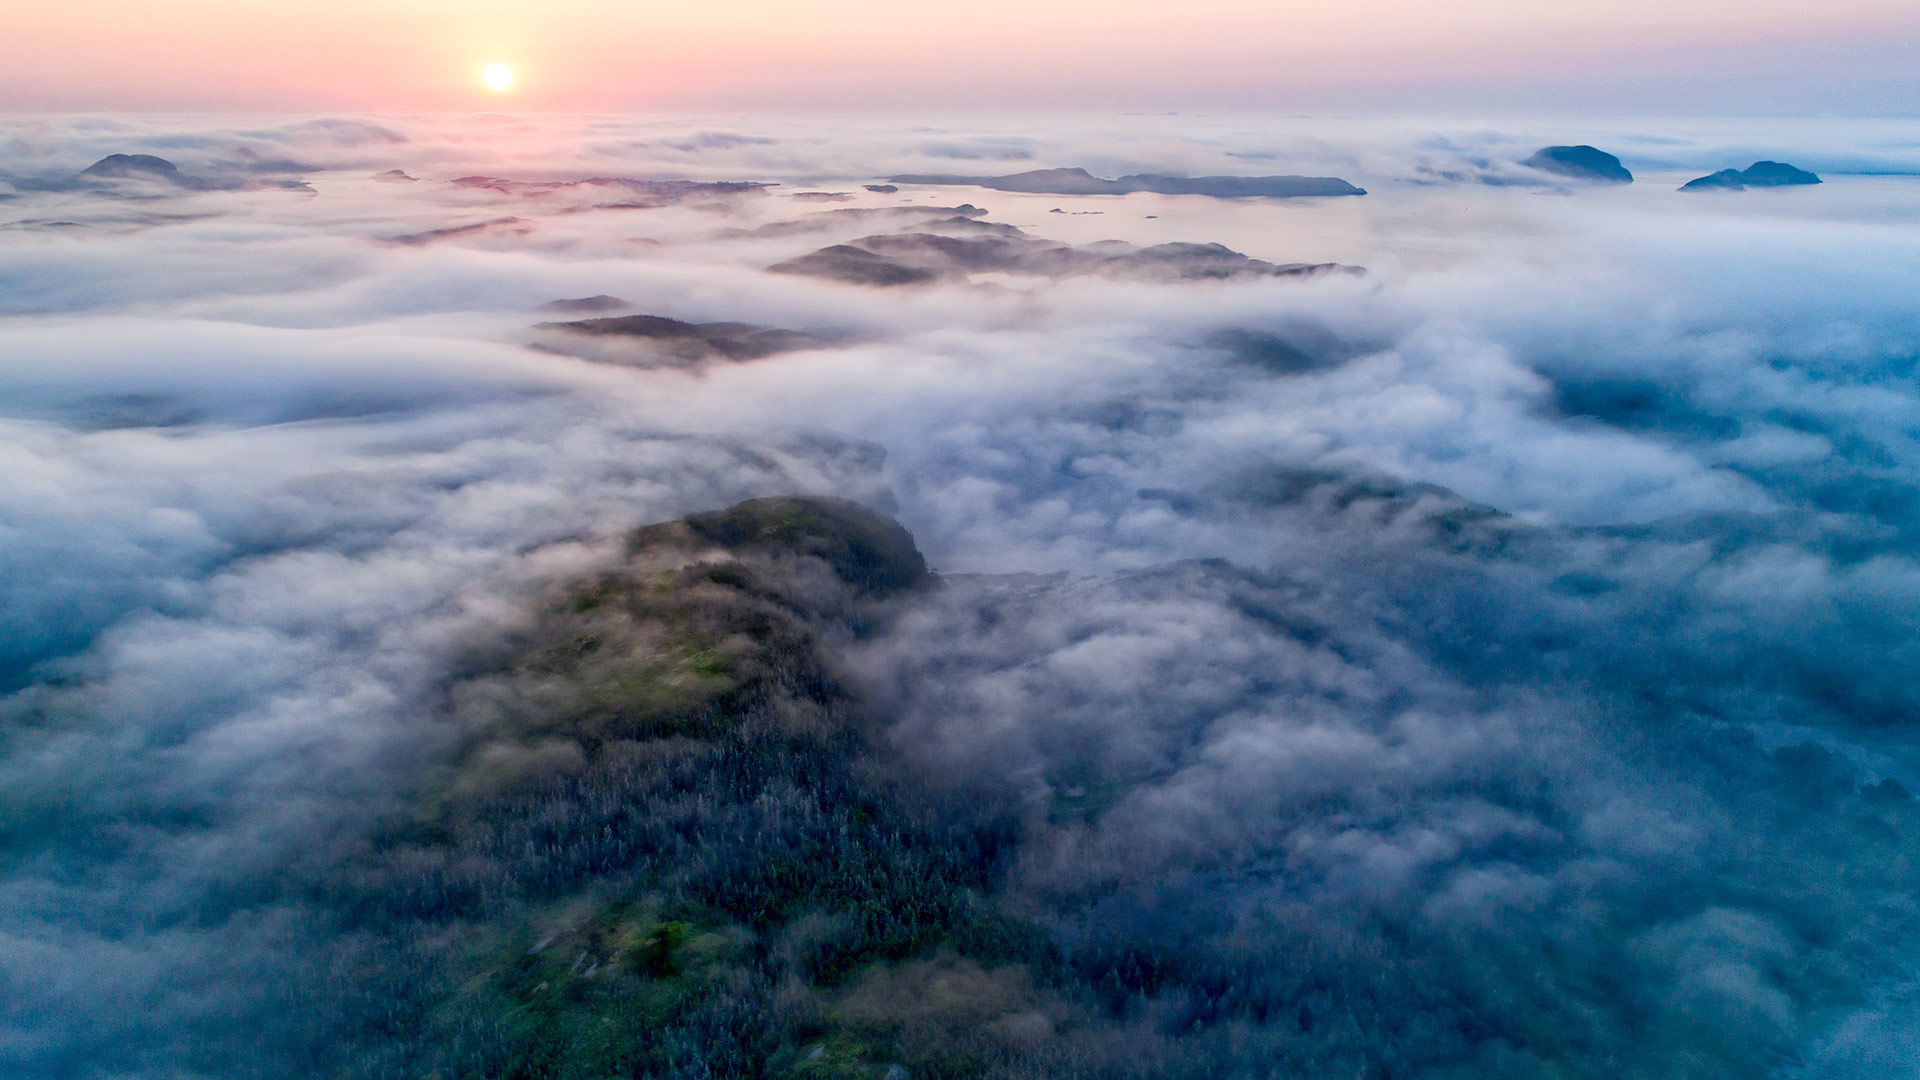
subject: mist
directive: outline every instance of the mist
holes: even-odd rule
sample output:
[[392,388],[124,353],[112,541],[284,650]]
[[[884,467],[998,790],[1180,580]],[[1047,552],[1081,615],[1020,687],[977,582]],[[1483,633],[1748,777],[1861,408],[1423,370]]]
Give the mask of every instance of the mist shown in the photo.
[[[942,581],[832,644],[832,665],[927,805],[989,807],[1023,823],[993,888],[1095,986],[1126,986],[1113,1028],[1198,1075],[1540,1075],[1884,1077],[1916,1075],[1913,918],[1920,650],[1920,223],[1920,135],[1909,122],[1591,121],[1588,126],[1154,116],[892,123],[736,116],[655,119],[387,116],[375,118],[15,119],[0,127],[0,468],[0,1059],[17,1076],[269,1076],[327,1033],[286,1017],[318,966],[349,967],[318,892],[273,883],[324,879],[396,817],[473,728],[457,688],[502,641],[538,632],[544,595],[619,564],[631,529],[770,495],[841,496],[897,519]],[[1057,168],[1129,174],[1341,176],[1368,195],[1294,199],[1032,194],[883,182],[893,175]],[[768,269],[881,234],[931,235],[902,260],[986,236],[1044,253],[884,285]],[[749,353],[669,326],[650,340],[535,329],[592,315],[788,331]],[[1635,171],[1633,186],[1583,186],[1518,164],[1542,144],[1600,144]],[[1681,195],[1691,177],[1770,158],[1820,171],[1819,187]],[[80,176],[107,153],[161,155],[196,182]],[[1360,267],[1279,275],[1166,244],[1220,244],[1271,267]]]

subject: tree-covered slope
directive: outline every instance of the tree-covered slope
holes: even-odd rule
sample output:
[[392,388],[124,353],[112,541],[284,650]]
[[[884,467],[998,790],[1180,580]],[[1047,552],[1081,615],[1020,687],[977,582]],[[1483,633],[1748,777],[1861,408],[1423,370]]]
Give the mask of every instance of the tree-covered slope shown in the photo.
[[346,877],[327,876],[323,909],[336,913],[342,940],[363,944],[358,964],[341,972],[341,995],[365,998],[347,1067],[352,1075],[593,1078],[609,1076],[844,1077],[1053,1075],[1094,1014],[1070,992],[1048,936],[992,898],[1019,820],[1009,809],[932,793],[899,769],[835,676],[822,643],[851,636],[901,594],[933,586],[923,560],[902,528],[850,502],[821,499],[767,499],[634,532],[623,564],[554,595],[533,631],[451,688],[451,706],[467,729],[459,751],[410,796],[411,815],[383,829]]

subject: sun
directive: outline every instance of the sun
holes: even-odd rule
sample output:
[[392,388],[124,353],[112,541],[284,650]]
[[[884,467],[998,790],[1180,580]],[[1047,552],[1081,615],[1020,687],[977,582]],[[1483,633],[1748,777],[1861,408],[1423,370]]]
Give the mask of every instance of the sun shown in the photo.
[[493,64],[484,68],[481,74],[482,81],[490,89],[496,91],[506,91],[513,86],[515,79],[514,74],[511,69],[502,64]]

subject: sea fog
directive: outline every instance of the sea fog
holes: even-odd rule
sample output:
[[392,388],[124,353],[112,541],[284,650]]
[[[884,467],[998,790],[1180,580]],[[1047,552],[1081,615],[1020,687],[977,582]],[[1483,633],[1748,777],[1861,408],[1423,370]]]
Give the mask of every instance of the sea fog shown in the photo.
[[[537,590],[613,560],[627,529],[763,495],[843,495],[897,517],[947,584],[843,659],[892,741],[938,785],[982,784],[1076,807],[1024,842],[1007,888],[1071,950],[1137,932],[1255,982],[1320,948],[1344,957],[1322,985],[1388,1053],[1377,1076],[1527,1075],[1558,1038],[1596,1075],[1920,1076],[1914,911],[1920,703],[1920,125],[1889,121],[1277,119],[1172,115],[905,122],[897,117],[8,117],[0,128],[0,1058],[16,1076],[217,1076],[208,1047],[284,1024],[285,988],[315,956],[314,913],[260,883],[326,861],[393,803],[451,736],[438,694],[474,644],[526,623]],[[1078,167],[1094,174],[1340,176],[1366,195],[1283,199],[1021,193],[889,179]],[[893,285],[811,272],[810,255],[873,236],[926,234],[1068,244],[1082,263],[955,264]],[[748,326],[670,349],[538,325],[631,315]],[[1519,164],[1541,146],[1582,142],[1619,154],[1635,183],[1588,185]],[[1767,158],[1819,172],[1820,186],[1681,194],[1685,180]],[[153,155],[177,167],[84,174],[107,154]]]

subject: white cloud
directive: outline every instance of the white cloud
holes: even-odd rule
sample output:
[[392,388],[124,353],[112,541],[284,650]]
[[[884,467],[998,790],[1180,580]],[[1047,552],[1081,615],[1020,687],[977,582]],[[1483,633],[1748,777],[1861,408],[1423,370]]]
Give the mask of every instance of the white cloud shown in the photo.
[[[1706,204],[1677,198],[1657,176],[1800,138],[1820,160],[1912,164],[1885,131],[1690,125],[1671,143],[1603,127],[1648,182],[1609,193],[1413,183],[1422,164],[1500,163],[1558,135],[1484,130],[1420,142],[1411,126],[1037,121],[1032,132],[847,130],[823,121],[595,123],[482,140],[480,121],[389,120],[171,131],[158,122],[12,124],[32,176],[53,176],[110,151],[178,153],[184,169],[238,168],[239,148],[312,162],[314,191],[201,192],[142,202],[20,188],[0,253],[0,680],[0,768],[12,855],[0,873],[0,1053],[50,1069],[120,1039],[165,1057],[163,1024],[197,1022],[173,981],[246,1000],[245,959],[298,944],[297,919],[223,900],[251,876],[354,828],[436,744],[432,694],[462,651],[522,619],[531,589],[595,565],[622,528],[777,491],[840,493],[896,509],[941,571],[1066,577],[959,580],[849,659],[904,747],[954,780],[1002,785],[1051,809],[1013,880],[1064,928],[1150,923],[1183,904],[1235,928],[1220,949],[1267,949],[1251,911],[1285,912],[1289,932],[1330,933],[1372,911],[1442,940],[1564,945],[1558,975],[1646,980],[1676,1011],[1646,1034],[1649,1051],[1683,1044],[1697,1016],[1729,1017],[1820,1042],[1833,1062],[1889,1060],[1898,1025],[1865,1011],[1826,1035],[1776,969],[1796,965],[1871,995],[1871,965],[1807,935],[1798,874],[1826,874],[1855,837],[1748,728],[1800,723],[1908,766],[1920,526],[1913,342],[1920,271],[1906,179],[1839,177],[1820,189]],[[528,196],[448,186],[454,175],[640,175],[858,188],[864,178],[938,166],[956,148],[1032,153],[1033,165],[1343,174],[1376,193],[1333,203],[1033,197],[943,189],[860,195],[858,205],[982,203],[996,219],[1075,242],[1217,240],[1269,260],[1366,262],[1371,277],[1190,284],[1043,279],[880,291],[762,273],[764,266],[861,233],[841,218],[779,236],[749,230],[812,211],[775,195],[612,210],[594,190]],[[760,323],[822,334],[831,346],[687,372],[627,370],[536,352],[519,343],[543,301],[605,293],[674,319]],[[1210,337],[1228,327],[1344,346],[1282,376]],[[1882,877],[1822,897],[1827,918],[1878,919],[1902,894]],[[382,240],[506,217],[526,224],[405,247]],[[1748,832],[1780,831],[1804,862],[1777,868]],[[1912,942],[1846,939],[1884,963]],[[196,904],[226,913],[202,929],[179,921]],[[427,178],[408,186],[365,179],[387,167]]]

